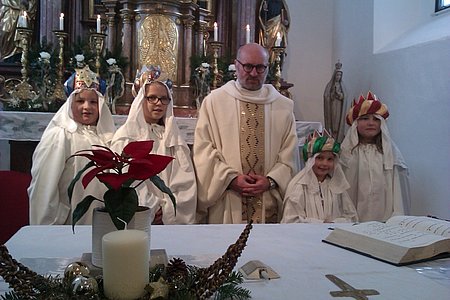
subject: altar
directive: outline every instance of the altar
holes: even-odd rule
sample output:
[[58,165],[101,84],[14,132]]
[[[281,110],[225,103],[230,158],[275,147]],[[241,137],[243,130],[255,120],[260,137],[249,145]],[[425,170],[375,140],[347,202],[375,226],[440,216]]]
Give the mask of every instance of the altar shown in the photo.
[[[342,290],[324,275],[332,274],[355,289],[373,289],[379,292],[379,296],[369,296],[360,299],[449,299],[450,291],[450,259],[444,259],[408,266],[398,267],[337,247],[321,242],[330,232],[330,224],[296,224],[262,224],[254,225],[251,231],[245,248],[237,263],[235,270],[251,260],[259,260],[273,269],[280,275],[280,279],[245,281],[242,286],[251,291],[252,299],[345,299],[332,297],[329,292]],[[68,226],[26,226],[19,230],[6,244],[12,256],[25,265],[41,274],[59,275],[69,263],[80,259],[81,255],[91,251],[91,226],[76,226],[74,235],[69,224]],[[236,241],[245,224],[231,225],[152,225],[150,245],[152,249],[165,249],[169,258],[181,258],[188,264],[206,268],[224,254],[228,247]],[[7,290],[7,285],[0,281],[0,294]],[[351,224],[334,224],[334,226],[351,226]]]
[[[26,164],[25,169],[31,169],[31,156],[37,143],[40,139],[47,125],[53,117],[54,113],[33,112],[0,111],[0,140],[7,140],[15,142],[24,142],[29,148],[25,154],[21,153],[17,159]],[[194,142],[194,134],[197,118],[177,117],[176,118],[180,131],[186,142],[191,146]],[[315,130],[322,131],[322,124],[319,122],[314,122],[296,121],[296,129],[300,147],[302,146],[306,137]],[[127,115],[113,115],[113,117],[116,127],[120,126],[126,121]],[[11,156],[10,162],[14,161],[14,153],[8,149],[0,149],[0,157]],[[28,162],[24,162],[28,159]],[[18,171],[24,171],[23,169]]]

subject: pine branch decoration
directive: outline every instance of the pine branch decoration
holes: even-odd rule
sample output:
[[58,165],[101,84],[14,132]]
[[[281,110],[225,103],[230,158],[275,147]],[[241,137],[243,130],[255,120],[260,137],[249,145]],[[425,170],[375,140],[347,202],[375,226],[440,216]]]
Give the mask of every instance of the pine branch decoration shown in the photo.
[[251,219],[238,239],[235,244],[230,245],[224,255],[216,260],[212,265],[207,268],[201,269],[199,273],[198,280],[194,287],[198,299],[209,299],[216,291],[227,279],[231,273],[237,262],[237,261],[246,245],[252,226],[252,221]]
[[41,286],[46,284],[47,280],[42,276],[31,270],[25,266],[13,259],[5,245],[0,245],[0,275],[9,285],[21,299],[31,299],[35,298],[38,294],[35,287]]

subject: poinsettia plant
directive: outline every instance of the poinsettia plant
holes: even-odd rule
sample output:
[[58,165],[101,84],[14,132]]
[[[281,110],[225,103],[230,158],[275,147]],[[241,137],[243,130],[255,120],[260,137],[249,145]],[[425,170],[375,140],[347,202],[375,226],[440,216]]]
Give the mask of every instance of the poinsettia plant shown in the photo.
[[69,158],[79,156],[84,157],[90,160],[82,170],[80,170],[72,181],[68,188],[69,198],[71,201],[74,187],[77,182],[86,171],[88,172],[82,177],[82,184],[84,188],[96,177],[101,182],[108,188],[101,200],[91,195],[86,196],[76,207],[72,215],[72,230],[75,225],[89,209],[93,201],[97,200],[103,202],[105,207],[117,229],[124,229],[125,225],[121,220],[127,223],[132,219],[138,208],[139,204],[136,188],[146,180],[148,179],[160,190],[164,193],[168,194],[175,208],[176,204],[175,198],[170,189],[166,186],[164,182],[158,175],[173,159],[172,157],[150,153],[153,147],[153,141],[141,141],[131,142],[125,147],[120,155],[109,148],[105,146],[97,145],[93,145],[94,149],[78,151]]

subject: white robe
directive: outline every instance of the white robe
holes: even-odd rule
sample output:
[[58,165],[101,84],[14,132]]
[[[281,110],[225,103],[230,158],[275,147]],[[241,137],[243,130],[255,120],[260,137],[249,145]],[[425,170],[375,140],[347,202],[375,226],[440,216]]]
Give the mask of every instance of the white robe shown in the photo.
[[374,144],[358,145],[357,120],[355,120],[346,135],[342,144],[341,160],[346,177],[350,185],[349,194],[354,203],[357,211],[360,222],[375,220],[380,221],[385,221],[394,215],[402,215],[409,214],[410,202],[410,196],[407,166],[400,152],[390,137],[388,129],[385,120],[381,117],[376,115],[381,121],[381,127],[383,154],[379,152]]
[[[112,116],[106,104],[102,95],[98,92],[99,118],[97,126],[88,126],[77,123],[72,118],[71,104],[76,94],[82,90],[75,90],[54,116],[43,133],[42,137],[33,154],[33,163],[31,171],[32,180],[28,190],[30,202],[30,224],[35,225],[64,224],[71,224],[73,211],[78,203],[88,195],[92,195],[102,200],[106,187],[95,178],[84,190],[80,180],[75,186],[72,197],[72,202],[69,201],[67,188],[75,175],[90,161],[83,157],[68,158],[77,151],[92,149],[92,145],[107,145],[112,138],[115,128]],[[92,208],[76,223],[79,224],[92,224]],[[102,202],[94,201],[91,207],[100,206]]]
[[[132,104],[127,120],[123,126],[119,128],[113,138],[112,147],[115,152],[121,153],[122,149],[131,141],[137,141],[154,140],[154,145],[151,153],[174,157],[174,160],[158,175],[165,183],[170,188],[176,199],[176,214],[171,200],[168,195],[162,192],[149,180],[146,181],[137,188],[139,200],[139,205],[150,207],[152,214],[152,219],[161,206],[163,212],[162,219],[164,224],[191,224],[195,222],[195,217],[197,202],[197,188],[194,170],[189,148],[180,133],[175,119],[173,115],[173,100],[168,105],[165,117],[165,126],[161,126],[156,124],[149,124],[145,121],[142,104],[145,100],[144,96],[145,90],[145,86],[140,88],[139,92]],[[167,90],[171,98],[173,98],[169,90]]]
[[[299,163],[298,142],[295,127],[295,119],[293,113],[293,101],[279,94],[272,85],[264,85],[260,91],[250,91],[243,89],[236,81],[230,81],[220,88],[211,92],[202,103],[195,132],[194,151],[194,164],[196,169],[198,189],[198,220],[203,222],[216,223],[242,223],[242,197],[235,192],[226,188],[238,174],[242,174],[239,136],[239,114],[240,100],[258,104],[264,104],[265,118],[264,130],[265,148],[264,166],[265,172],[259,175],[269,176],[277,182],[278,188],[263,193],[263,211],[264,213],[264,202],[271,198],[276,200],[278,207],[278,219],[281,219],[282,200],[287,186],[293,175],[297,173]],[[263,224],[265,221],[263,212]]]
[[312,169],[317,153],[307,161],[305,168],[300,171],[291,181],[288,186],[285,197],[284,202],[282,223],[313,223],[334,222],[354,222],[358,221],[356,210],[351,200],[348,195],[347,190],[350,187],[347,181],[337,158],[335,160],[335,165],[333,173],[322,182],[319,182]]

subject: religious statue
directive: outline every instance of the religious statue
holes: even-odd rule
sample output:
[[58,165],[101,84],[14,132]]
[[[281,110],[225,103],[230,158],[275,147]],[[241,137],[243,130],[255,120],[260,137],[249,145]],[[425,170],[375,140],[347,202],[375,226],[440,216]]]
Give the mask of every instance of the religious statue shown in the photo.
[[337,141],[341,142],[344,136],[344,117],[343,113],[345,108],[345,93],[344,88],[342,82],[343,73],[341,69],[343,64],[338,61],[335,65],[335,69],[333,73],[332,78],[326,86],[324,93],[324,115],[325,127],[337,140]]
[[108,102],[108,106],[113,114],[116,114],[116,101],[121,97],[122,97],[125,91],[125,79],[123,74],[115,59],[114,58],[110,58],[107,60],[109,77],[107,81],[107,86],[106,90],[105,97]]
[[[28,28],[32,29],[37,9],[37,0],[0,0],[0,62],[16,54],[21,52],[18,44],[20,39],[17,30],[19,17],[26,18],[26,23]],[[18,25],[24,26],[26,24],[23,23]]]
[[[281,39],[280,46],[287,47],[288,40],[286,39],[290,24],[290,19],[287,5],[285,0],[262,0],[259,11],[259,19],[260,25],[259,40],[261,45],[270,51],[271,48],[275,46],[278,35]],[[275,60],[274,53],[271,52],[270,62],[273,63]]]
[[211,69],[209,63],[203,63],[198,67],[196,68],[192,79],[194,87],[195,102],[197,110],[199,110],[204,99],[210,92],[210,86],[212,78],[211,77]]

